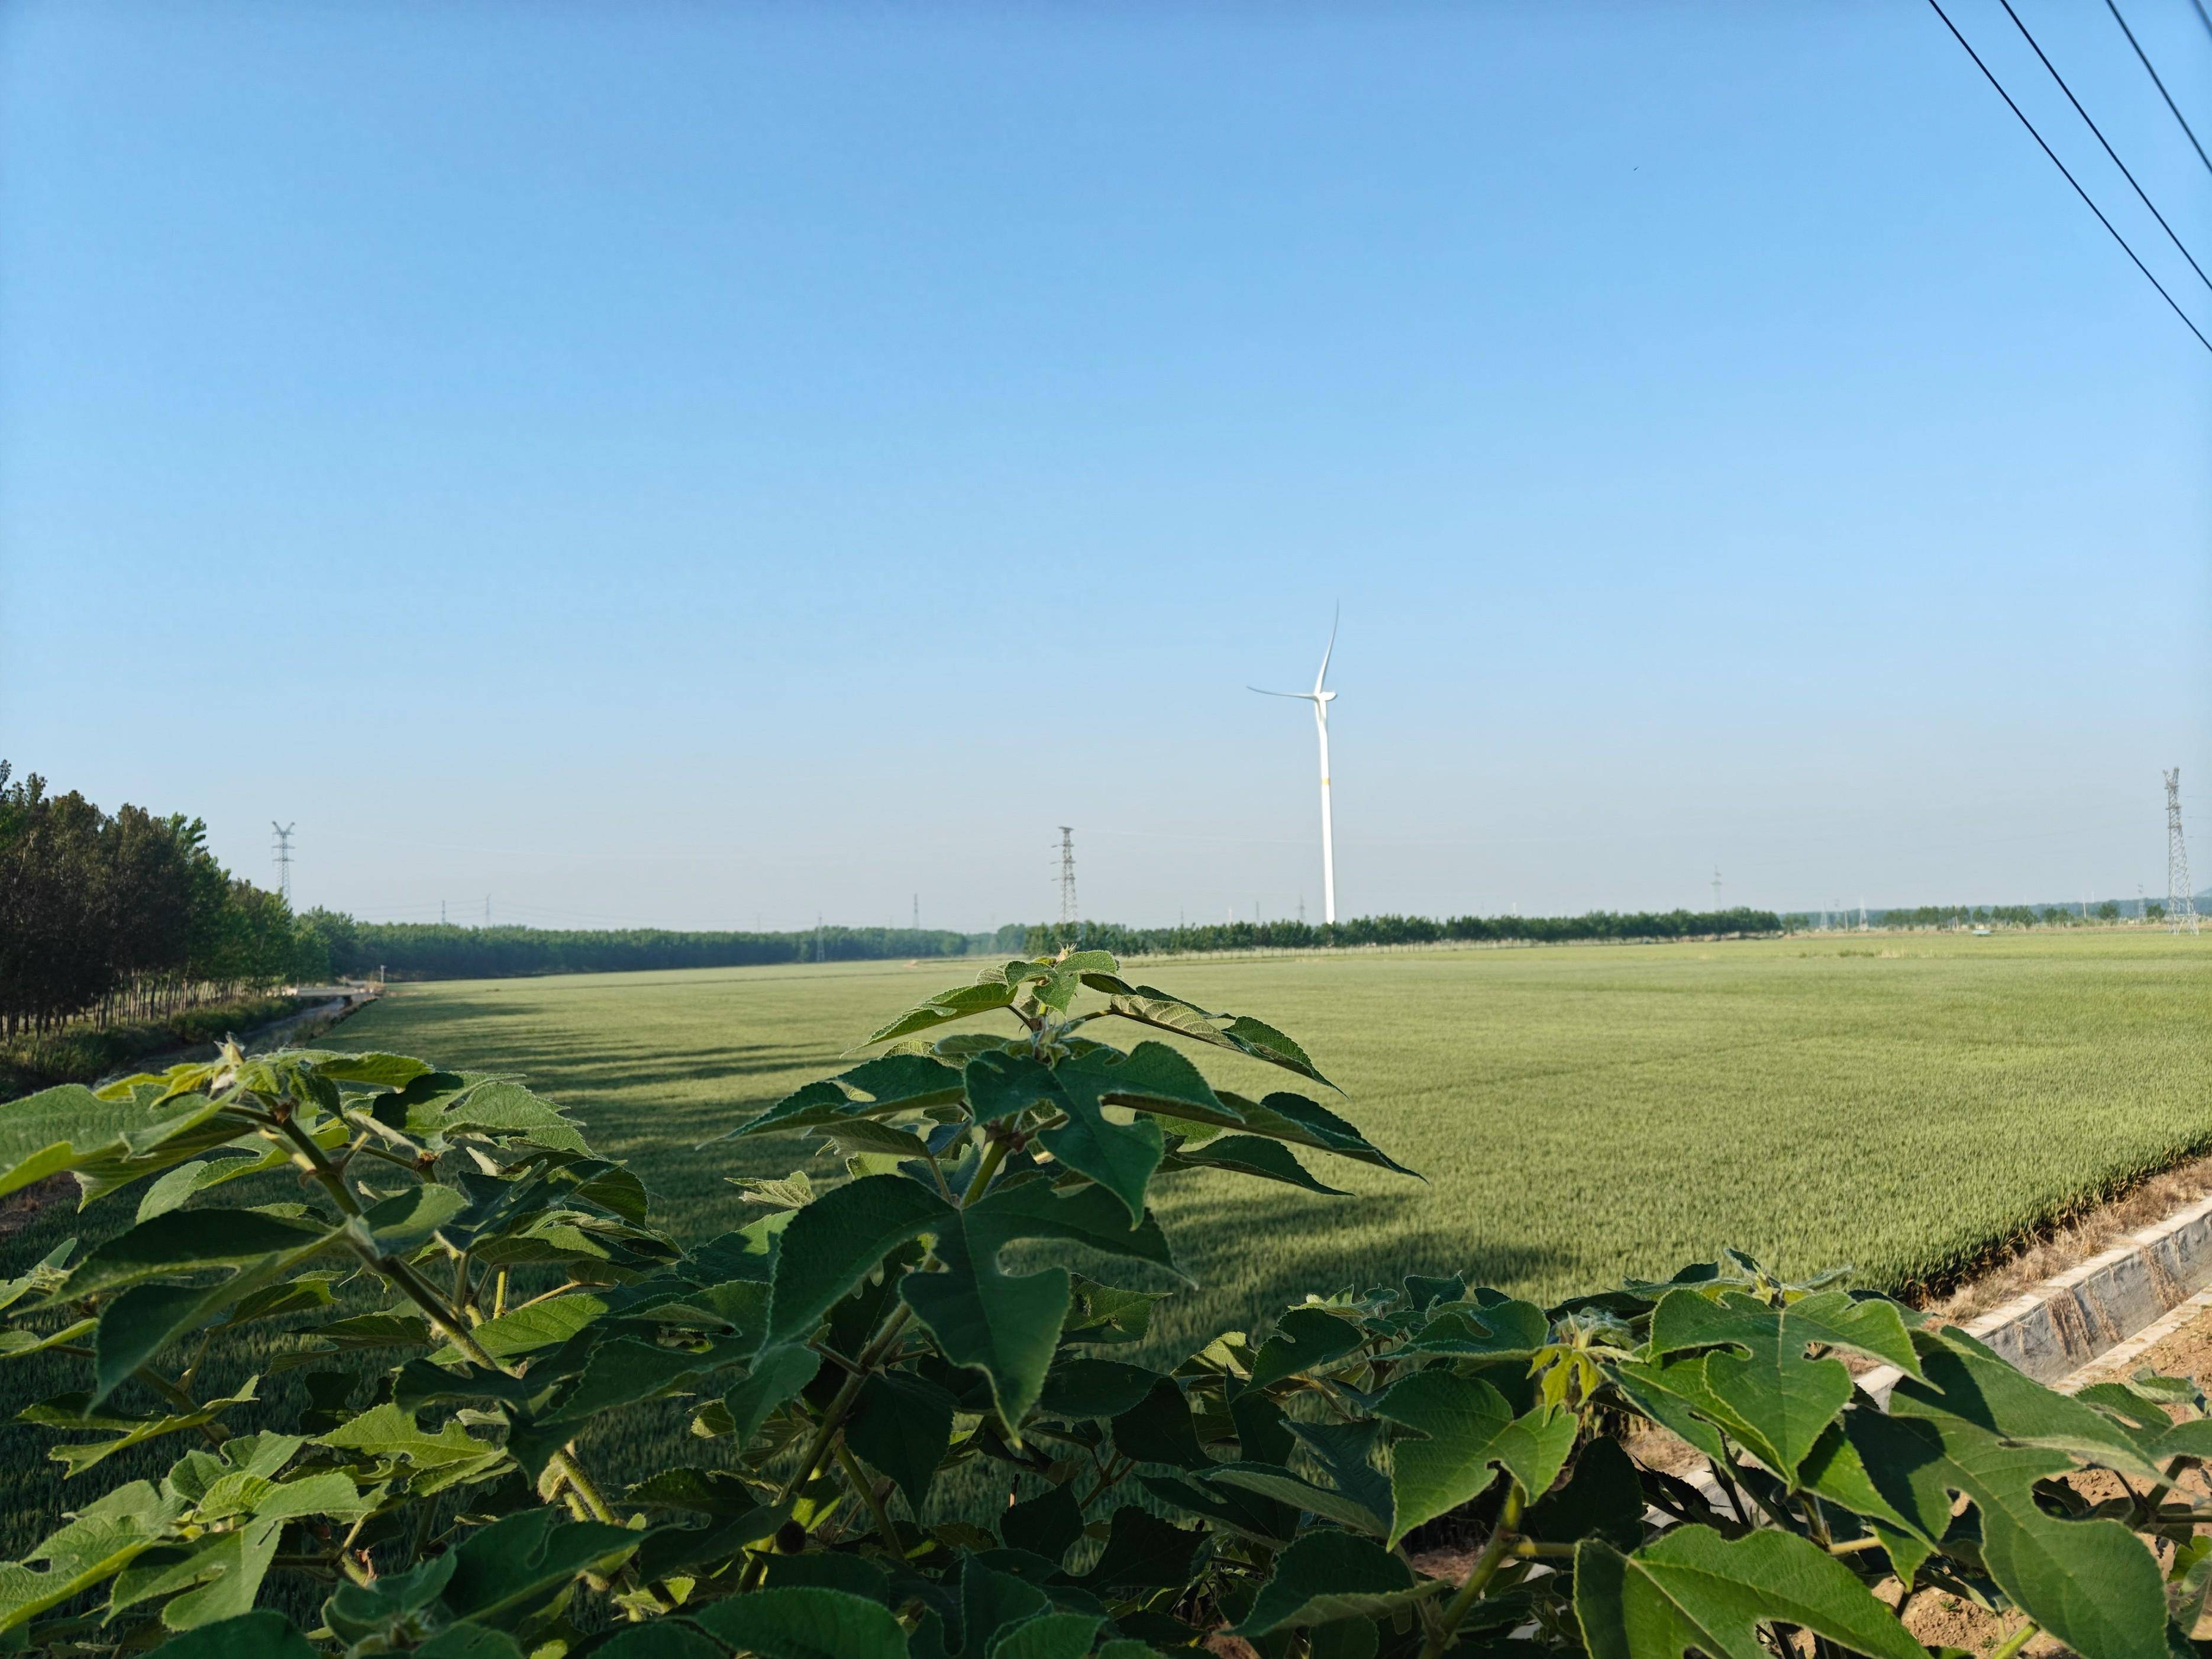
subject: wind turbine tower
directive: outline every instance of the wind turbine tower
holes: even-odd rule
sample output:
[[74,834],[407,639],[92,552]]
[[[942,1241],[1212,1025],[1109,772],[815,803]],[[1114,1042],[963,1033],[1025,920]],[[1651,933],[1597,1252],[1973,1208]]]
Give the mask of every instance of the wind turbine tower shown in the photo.
[[1337,629],[1337,618],[1333,616],[1331,634],[1312,690],[1304,693],[1283,693],[1248,686],[1257,693],[1309,701],[1313,704],[1318,734],[1323,888],[1324,923],[1334,924],[1337,918],[1334,890],[1331,784],[1327,708],[1338,694],[1323,689]]

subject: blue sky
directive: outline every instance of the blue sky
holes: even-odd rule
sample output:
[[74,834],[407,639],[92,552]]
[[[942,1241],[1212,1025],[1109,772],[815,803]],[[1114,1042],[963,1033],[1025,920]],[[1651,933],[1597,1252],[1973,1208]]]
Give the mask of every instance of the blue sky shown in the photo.
[[[1539,912],[1702,903],[1717,862],[1727,900],[1789,907],[2162,891],[2161,766],[2212,825],[2212,362],[2110,242],[1923,4],[143,6],[20,0],[0,15],[0,755],[95,797],[201,813],[234,867],[265,878],[270,818],[298,822],[297,897],[376,916],[494,919],[739,927],[905,920],[973,927],[1049,912],[1054,825],[1074,823],[1085,912],[1147,921],[1319,910],[1311,720],[1244,685],[1306,683],[1340,599],[1334,732],[1341,908]],[[2015,3],[2200,261],[2212,255],[2212,185],[2100,8]],[[1954,15],[2209,334],[2212,300],[2127,194],[1992,3],[1958,0]],[[2200,133],[2212,132],[2212,39],[2184,0],[2124,7]]]

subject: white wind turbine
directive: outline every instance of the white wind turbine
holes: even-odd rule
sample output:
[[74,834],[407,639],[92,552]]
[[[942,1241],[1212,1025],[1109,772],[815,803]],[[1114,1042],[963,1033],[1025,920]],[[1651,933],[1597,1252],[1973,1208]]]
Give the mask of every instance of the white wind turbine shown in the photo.
[[1334,892],[1331,788],[1327,708],[1337,694],[1325,690],[1323,684],[1333,650],[1338,620],[1333,614],[1331,635],[1310,693],[1283,693],[1248,686],[1260,694],[1306,700],[1313,704],[1318,733],[1325,922],[1332,924],[1337,920]]

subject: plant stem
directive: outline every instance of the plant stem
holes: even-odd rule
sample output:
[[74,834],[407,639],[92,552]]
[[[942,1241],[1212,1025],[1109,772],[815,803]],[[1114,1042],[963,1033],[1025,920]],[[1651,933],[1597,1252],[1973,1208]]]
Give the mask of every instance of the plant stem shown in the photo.
[[866,1474],[840,1434],[834,1444],[834,1455],[848,1483],[867,1508],[885,1547],[895,1558],[902,1558],[904,1553],[891,1520],[873,1481]]
[[[913,1315],[911,1307],[902,1303],[888,1316],[829,1403],[799,1465],[780,1492],[778,1503],[788,1504],[816,1474],[824,1456],[828,1455],[867,1376],[899,1338]],[[1008,1139],[994,1135],[959,1204],[964,1211],[981,1198],[1003,1164],[1011,1142]],[[748,1564],[739,1581],[740,1592],[755,1589],[765,1571],[763,1558],[757,1554]]]
[[1422,1659],[1439,1659],[1455,1631],[1498,1570],[1522,1513],[1522,1497],[1517,1483],[1510,1484],[1497,1524],[1466,1581],[1445,1608],[1438,1629],[1431,1632],[1422,1650]]
[[2013,1659],[2031,1638],[2039,1632],[2039,1626],[2034,1620],[2029,1620],[1991,1655],[1991,1659]]

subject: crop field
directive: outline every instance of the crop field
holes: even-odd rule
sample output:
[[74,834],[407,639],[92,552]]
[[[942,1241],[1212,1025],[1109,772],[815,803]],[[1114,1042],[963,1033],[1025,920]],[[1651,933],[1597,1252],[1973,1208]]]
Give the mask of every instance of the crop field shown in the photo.
[[[1297,1036],[1349,1097],[1337,1107],[1425,1182],[1309,1154],[1309,1168],[1358,1196],[1338,1200],[1200,1171],[1164,1182],[1165,1222],[1201,1281],[1185,1316],[1234,1322],[1282,1297],[1418,1271],[1450,1273],[1544,1297],[1666,1270],[1733,1243],[1796,1269],[1851,1260],[1867,1284],[1893,1289],[1958,1269],[1990,1246],[2212,1138],[2212,941],[2114,933],[1970,939],[1928,935],[1688,945],[1395,953],[1147,965],[1140,976],[1212,1006],[1255,1014]],[[693,1146],[835,1066],[851,1042],[911,1001],[971,975],[972,963],[879,963],[434,984],[404,988],[343,1027],[331,1042],[416,1052],[447,1066],[514,1070],[580,1114],[602,1152],[634,1160],[683,1233],[708,1236],[732,1224],[738,1208],[725,1176],[781,1173],[812,1144],[784,1139],[693,1151]],[[1217,1081],[1255,1094],[1295,1079],[1193,1044],[1185,1048]],[[1124,1044],[1155,1033],[1115,1021]]]
[[[1308,1168],[1355,1195],[1339,1199],[1202,1170],[1162,1179],[1154,1188],[1169,1234],[1199,1285],[1168,1304],[1162,1343],[1250,1324],[1296,1296],[1419,1272],[1451,1273],[1545,1298],[1672,1268],[1733,1243],[1790,1270],[1855,1262],[1863,1283],[1891,1290],[1957,1270],[2006,1238],[2212,1140],[2212,941],[2118,933],[1976,939],[1917,935],[1674,945],[1386,953],[1144,964],[1134,977],[1288,1030],[1346,1093],[1333,1105],[1425,1181],[1305,1153]],[[441,983],[400,988],[326,1037],[327,1047],[396,1048],[455,1068],[514,1072],[575,1112],[602,1152],[633,1161],[678,1237],[702,1239],[751,1218],[725,1177],[784,1173],[814,1144],[780,1139],[694,1148],[802,1084],[837,1068],[849,1044],[913,1001],[973,975],[974,961],[788,967]],[[65,1501],[32,1432],[0,1428],[0,1503],[13,1535]],[[72,1233],[91,1241],[129,1222],[127,1198],[81,1217],[53,1211],[0,1247],[14,1271]],[[1185,1048],[1218,1082],[1254,1094],[1295,1079],[1219,1050]],[[613,1454],[643,1468],[688,1456],[679,1412]],[[0,1373],[24,1401],[70,1383],[35,1359]],[[1114,1021],[1122,1044],[1157,1034]]]

